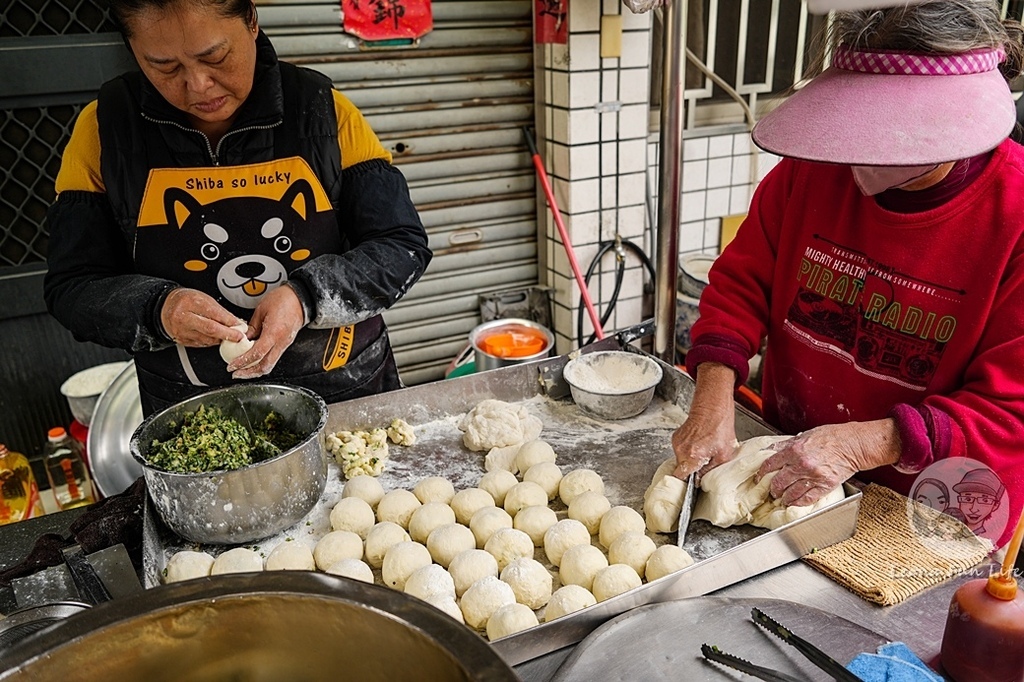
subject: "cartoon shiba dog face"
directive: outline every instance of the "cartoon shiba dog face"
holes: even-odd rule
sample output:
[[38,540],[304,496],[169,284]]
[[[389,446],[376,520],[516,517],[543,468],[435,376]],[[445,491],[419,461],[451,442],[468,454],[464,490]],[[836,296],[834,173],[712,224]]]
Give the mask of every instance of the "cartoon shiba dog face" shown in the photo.
[[[300,244],[307,235],[306,215],[314,206],[313,192],[308,182],[301,179],[292,183],[279,201],[256,197],[225,198],[203,205],[181,188],[168,188],[163,197],[169,226],[175,228],[182,241],[180,266],[186,271],[185,280],[205,279],[207,284],[213,284],[227,301],[243,309],[254,309],[267,292],[287,281],[287,263],[297,264],[309,258],[312,252]],[[198,287],[211,292],[212,286]]]

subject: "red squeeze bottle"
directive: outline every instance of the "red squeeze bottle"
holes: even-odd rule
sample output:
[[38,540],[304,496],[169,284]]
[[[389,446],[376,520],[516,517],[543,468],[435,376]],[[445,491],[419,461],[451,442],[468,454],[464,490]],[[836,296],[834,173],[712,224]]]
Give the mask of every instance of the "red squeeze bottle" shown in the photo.
[[961,586],[951,600],[941,647],[940,659],[943,669],[957,682],[1024,682],[1024,593],[1018,585],[1013,574],[1013,566],[1024,537],[1024,513],[1022,513],[1009,546],[1000,571],[985,579],[972,580]]

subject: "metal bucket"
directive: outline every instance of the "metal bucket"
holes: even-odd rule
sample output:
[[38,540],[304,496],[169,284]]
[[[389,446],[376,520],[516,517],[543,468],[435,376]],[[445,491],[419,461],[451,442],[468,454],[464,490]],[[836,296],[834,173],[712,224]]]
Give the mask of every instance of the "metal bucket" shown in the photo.
[[[199,395],[154,414],[138,427],[130,441],[130,453],[142,466],[150,496],[160,516],[170,529],[182,537],[200,543],[239,544],[270,536],[295,524],[315,506],[326,488],[327,476],[327,456],[324,442],[328,408],[321,397],[304,388],[274,384],[241,384]],[[235,470],[204,473],[176,473],[159,470],[149,465],[148,454],[154,440],[167,440],[186,414],[197,411],[200,405],[220,408],[228,414],[234,414],[241,404],[253,423],[258,423],[272,410],[303,438],[298,445],[270,459]]]
[[[551,331],[544,326],[526,319],[516,318],[508,318],[490,321],[477,326],[470,334],[470,343],[474,350],[475,371],[482,371],[520,364],[549,356],[554,346],[554,336]],[[525,328],[531,332],[543,336],[544,341],[541,351],[527,355],[503,357],[489,353],[481,347],[481,341],[490,335],[500,333],[506,328],[513,333],[517,329]]]
[[519,679],[481,637],[425,602],[385,588],[323,574],[288,571],[259,574],[241,574],[204,578],[151,589],[136,597],[108,602],[73,616],[56,627],[24,641],[0,656],[0,680],[101,682],[111,680],[219,682],[225,680],[317,682],[344,679],[386,682],[402,680],[432,680],[512,682]]

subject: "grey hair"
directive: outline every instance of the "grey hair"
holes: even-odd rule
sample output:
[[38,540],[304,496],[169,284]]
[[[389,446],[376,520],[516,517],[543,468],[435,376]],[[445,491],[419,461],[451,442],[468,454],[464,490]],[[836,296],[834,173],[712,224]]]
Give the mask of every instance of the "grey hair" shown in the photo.
[[[930,54],[952,54],[987,48],[1003,48],[1007,59],[999,66],[1003,76],[1009,81],[1020,75],[1024,64],[1024,27],[1016,20],[1001,20],[999,6],[995,0],[931,0],[921,3],[883,9],[835,13],[829,30],[825,36],[825,43],[833,49],[840,44],[859,50],[889,50]],[[816,65],[819,71],[823,65],[820,59]]]

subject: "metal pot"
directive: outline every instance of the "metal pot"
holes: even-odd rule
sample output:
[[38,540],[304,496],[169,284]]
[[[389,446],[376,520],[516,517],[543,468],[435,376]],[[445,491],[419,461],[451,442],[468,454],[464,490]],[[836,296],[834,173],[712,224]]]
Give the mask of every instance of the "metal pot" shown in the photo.
[[[131,455],[142,465],[150,496],[160,516],[169,528],[182,537],[200,543],[239,544],[271,536],[297,523],[315,506],[326,488],[327,462],[324,433],[328,412],[324,400],[308,389],[278,384],[242,384],[209,392],[179,403],[151,416],[137,428],[130,441]],[[305,437],[297,446],[271,459],[236,470],[194,474],[171,473],[150,467],[147,456],[154,440],[167,440],[187,413],[195,412],[200,405],[217,406],[230,415],[238,414],[240,405],[250,423],[258,423],[271,411],[278,413],[289,427]]]
[[153,682],[188,680],[198,682],[229,680],[314,682],[343,679],[388,682],[403,680],[513,681],[519,679],[482,638],[425,602],[385,588],[310,571],[218,576],[158,587],[131,599],[111,601],[69,618],[57,627],[23,642],[0,657],[0,680],[101,682],[126,679]]
[[[476,372],[521,364],[549,356],[554,345],[554,336],[551,331],[544,326],[526,319],[516,318],[507,318],[494,320],[479,325],[473,329],[470,335],[470,343],[474,350],[474,360]],[[480,342],[490,334],[498,333],[506,327],[513,331],[516,327],[523,327],[543,335],[545,342],[541,351],[527,356],[511,357],[499,357],[486,352],[481,346]]]

